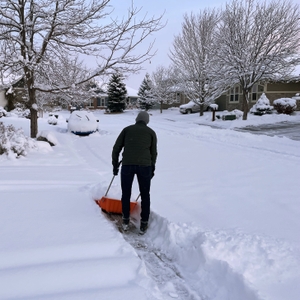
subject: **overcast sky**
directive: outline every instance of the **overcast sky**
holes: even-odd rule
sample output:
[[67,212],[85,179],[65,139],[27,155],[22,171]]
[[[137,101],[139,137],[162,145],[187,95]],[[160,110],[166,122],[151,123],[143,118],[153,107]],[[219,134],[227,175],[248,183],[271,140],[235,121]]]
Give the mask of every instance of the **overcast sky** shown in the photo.
[[[182,1],[178,0],[134,0],[134,6],[142,9],[138,15],[141,17],[147,14],[148,18],[155,16],[157,17],[164,13],[163,20],[168,23],[165,27],[148,38],[144,44],[144,46],[139,48],[142,51],[148,47],[150,42],[152,42],[155,38],[155,43],[153,49],[157,50],[157,54],[148,62],[144,63],[143,68],[146,70],[142,70],[138,75],[132,75],[125,81],[126,85],[134,89],[138,90],[147,72],[150,74],[160,65],[169,66],[170,62],[168,55],[174,39],[174,36],[180,33],[184,13],[197,12],[208,7],[220,7],[226,3],[226,0],[186,0]],[[111,0],[110,4],[115,8],[115,13],[120,17],[126,13],[131,4],[132,0]]]
[[[184,14],[193,12],[196,13],[206,8],[223,8],[228,0],[147,0],[133,0],[135,7],[141,8],[140,16],[144,16],[146,13],[149,18],[152,16],[157,16],[164,14],[164,20],[168,23],[163,29],[153,34],[153,36],[148,38],[144,44],[144,49],[148,47],[150,42],[155,39],[154,49],[157,50],[157,54],[148,62],[144,63],[143,68],[146,70],[142,70],[138,75],[131,75],[125,82],[128,87],[138,90],[147,72],[151,74],[160,64],[166,67],[170,65],[170,61],[168,54],[174,40],[174,36],[179,34],[181,31],[181,26]],[[132,2],[132,0],[111,0],[110,4],[115,7],[115,12],[120,17],[126,13]],[[292,0],[295,4],[300,0]]]

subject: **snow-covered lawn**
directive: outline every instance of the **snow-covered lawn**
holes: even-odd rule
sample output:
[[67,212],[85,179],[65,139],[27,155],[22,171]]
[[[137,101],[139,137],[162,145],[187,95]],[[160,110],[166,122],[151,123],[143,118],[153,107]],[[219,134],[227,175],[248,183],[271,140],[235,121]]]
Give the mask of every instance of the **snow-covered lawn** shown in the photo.
[[[0,299],[53,299],[112,300],[127,299],[133,300],[152,299],[267,300],[300,300],[300,176],[300,142],[286,138],[272,137],[234,131],[234,127],[288,121],[300,121],[299,111],[291,116],[273,114],[260,117],[249,114],[248,121],[237,120],[229,121],[216,120],[212,125],[210,112],[200,119],[199,114],[183,115],[175,108],[161,113],[152,110],[149,126],[156,131],[158,138],[158,160],[151,190],[152,207],[150,228],[143,237],[130,233],[123,236],[111,221],[106,218],[94,201],[104,195],[112,177],[111,150],[117,136],[124,127],[133,123],[138,112],[134,109],[121,114],[108,115],[100,111],[94,113],[99,122],[99,131],[86,137],[80,137],[68,132],[66,120],[69,116],[69,112],[59,112],[58,125],[49,125],[47,115],[39,119],[39,130],[46,133],[57,145],[53,147],[46,147],[43,141],[25,157],[10,160],[4,155],[0,156]],[[0,122],[24,128],[25,134],[29,135],[29,120],[15,117],[2,117]],[[116,178],[108,195],[117,199],[121,196],[119,177]],[[134,183],[132,200],[138,196],[138,187]],[[138,219],[139,210],[132,215]],[[200,124],[223,128],[222,130]]]

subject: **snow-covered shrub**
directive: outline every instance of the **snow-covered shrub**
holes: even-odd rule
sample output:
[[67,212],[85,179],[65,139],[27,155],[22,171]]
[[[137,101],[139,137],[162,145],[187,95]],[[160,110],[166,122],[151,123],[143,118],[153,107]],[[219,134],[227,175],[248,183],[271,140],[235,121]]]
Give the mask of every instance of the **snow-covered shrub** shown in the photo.
[[14,108],[11,112],[11,114],[17,115],[19,117],[26,118],[30,118],[30,110],[26,108],[23,104],[19,103],[17,103],[15,109]]
[[254,113],[252,114],[257,115],[271,114],[274,107],[270,105],[270,101],[269,100],[266,96],[265,93],[263,93],[260,98],[259,98],[254,106],[250,109],[250,113]]
[[25,136],[22,128],[17,129],[12,125],[5,126],[1,121],[0,123],[0,155],[5,154],[9,157],[13,157],[26,156],[29,148],[34,148],[35,144],[33,140],[28,137]]
[[55,125],[57,125],[58,120],[57,119],[55,116],[51,115],[52,116],[49,116],[48,120],[48,124]]
[[0,118],[6,116],[7,115],[7,111],[1,106],[0,107]]
[[279,113],[287,114],[291,114],[295,111],[297,107],[296,100],[291,98],[282,98],[275,100],[273,103],[274,107],[277,111]]

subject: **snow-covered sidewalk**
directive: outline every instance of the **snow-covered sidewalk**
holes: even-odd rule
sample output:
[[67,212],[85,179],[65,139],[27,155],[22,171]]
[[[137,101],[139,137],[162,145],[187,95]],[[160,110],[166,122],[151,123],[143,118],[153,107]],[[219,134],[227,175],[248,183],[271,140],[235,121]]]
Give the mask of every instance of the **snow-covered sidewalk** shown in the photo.
[[[1,165],[1,181],[0,185],[1,195],[0,226],[0,299],[98,299],[100,294],[102,299],[118,299],[129,290],[133,299],[148,299],[147,295],[155,294],[155,290],[149,291],[151,284],[145,273],[145,268],[133,249],[103,217],[101,212],[91,199],[85,189],[89,184],[97,180],[97,173],[81,164],[80,158],[61,151],[64,146],[59,146],[55,152],[39,155],[38,159],[34,154],[30,157],[5,166]],[[48,160],[42,160],[44,155]],[[60,157],[58,161],[56,155]]]

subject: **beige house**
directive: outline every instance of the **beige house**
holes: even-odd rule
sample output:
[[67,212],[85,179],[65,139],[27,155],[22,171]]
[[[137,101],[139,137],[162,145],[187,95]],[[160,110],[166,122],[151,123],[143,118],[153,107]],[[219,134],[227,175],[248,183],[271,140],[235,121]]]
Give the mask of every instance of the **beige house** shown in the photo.
[[[293,80],[287,81],[283,81],[271,82],[263,84],[256,84],[254,85],[250,94],[250,98],[249,109],[253,106],[262,94],[263,92],[270,101],[271,106],[274,100],[281,98],[292,98],[300,93],[300,78]],[[241,87],[239,85],[235,85],[215,101],[219,106],[219,110],[226,110],[231,111],[235,109],[243,110],[242,98],[243,99]],[[297,110],[300,110],[300,103],[298,100]]]
[[[261,84],[255,84],[252,89],[250,94],[250,98],[249,109],[254,105],[263,93],[264,93],[270,101],[271,106],[273,101],[280,98],[293,98],[297,99],[296,94],[300,94],[300,76],[298,79],[287,81],[282,81],[272,82]],[[222,111],[226,110],[231,111],[235,109],[243,110],[243,97],[242,90],[238,84],[236,84],[226,92],[216,99],[215,102],[218,106],[218,110]],[[173,106],[179,106],[186,103],[191,100],[183,93],[185,92],[178,89],[174,94],[174,98],[175,98],[179,101],[170,105],[164,105],[164,109]],[[296,100],[298,101],[297,110],[300,110],[300,101]]]

